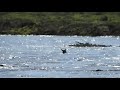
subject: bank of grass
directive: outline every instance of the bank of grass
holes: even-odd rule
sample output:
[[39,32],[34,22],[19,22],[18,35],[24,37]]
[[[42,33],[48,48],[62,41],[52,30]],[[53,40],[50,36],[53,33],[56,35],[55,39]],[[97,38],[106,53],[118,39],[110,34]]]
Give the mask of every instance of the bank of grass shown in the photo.
[[10,34],[15,35],[19,34],[24,35],[28,35],[32,34],[37,35],[81,35],[85,36],[87,35],[92,36],[111,35],[120,35],[120,12],[0,12],[0,34]]

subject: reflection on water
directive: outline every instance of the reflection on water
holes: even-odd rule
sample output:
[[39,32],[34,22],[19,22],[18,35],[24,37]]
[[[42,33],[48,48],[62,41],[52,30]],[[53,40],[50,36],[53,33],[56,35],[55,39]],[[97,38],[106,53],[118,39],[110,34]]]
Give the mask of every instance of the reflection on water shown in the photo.
[[[104,78],[102,77],[109,78],[115,78],[120,77],[120,47],[116,47],[120,45],[120,41],[119,37],[106,36],[96,37],[92,37],[84,36],[86,37],[78,36],[60,36],[40,35],[36,36],[30,35],[25,36],[17,35],[13,36],[9,35],[1,35],[0,38],[0,75],[1,79],[2,77],[17,78],[15,77],[22,78],[27,77],[31,78],[38,77],[43,77],[47,78],[51,77],[56,78],[72,78],[76,77],[80,78],[85,77],[93,77],[98,78],[96,77]],[[68,45],[73,44],[76,42],[86,43],[86,42],[94,44],[111,45],[113,46],[111,47],[71,47]],[[66,48],[67,52],[63,54],[61,50],[61,48]]]

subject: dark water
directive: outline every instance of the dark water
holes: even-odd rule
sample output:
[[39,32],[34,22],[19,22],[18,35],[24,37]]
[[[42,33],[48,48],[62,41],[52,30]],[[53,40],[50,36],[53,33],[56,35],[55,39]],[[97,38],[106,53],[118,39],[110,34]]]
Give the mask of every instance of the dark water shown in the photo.
[[[45,35],[35,36],[30,35],[26,36],[22,36],[18,35],[18,36],[5,35],[1,35],[0,38],[0,78],[27,78],[43,78],[41,77],[48,78],[75,78],[73,77],[80,78],[120,78],[120,47],[118,47],[120,44],[120,37],[105,36],[103,37],[96,37],[68,36],[43,36]],[[108,45],[112,45],[112,47],[70,47],[69,44],[75,44],[76,41],[83,43],[90,42],[88,43],[97,44]],[[61,52],[61,48],[66,48],[68,52],[64,54]]]

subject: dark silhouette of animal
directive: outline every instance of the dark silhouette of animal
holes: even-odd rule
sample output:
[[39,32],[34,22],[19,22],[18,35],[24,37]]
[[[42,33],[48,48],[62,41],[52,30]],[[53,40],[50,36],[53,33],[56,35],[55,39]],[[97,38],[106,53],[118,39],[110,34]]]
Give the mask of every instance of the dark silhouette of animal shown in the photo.
[[63,54],[67,53],[66,50],[67,49],[61,49]]

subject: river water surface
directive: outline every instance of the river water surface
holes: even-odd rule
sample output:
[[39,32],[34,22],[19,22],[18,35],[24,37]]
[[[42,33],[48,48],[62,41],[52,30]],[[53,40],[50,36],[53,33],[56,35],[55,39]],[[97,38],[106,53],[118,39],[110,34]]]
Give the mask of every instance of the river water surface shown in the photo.
[[[120,42],[120,37],[106,36],[97,37],[81,36],[60,36],[40,35],[36,36],[32,35],[24,36],[26,35],[1,35],[0,38],[0,78],[120,78],[120,46],[119,48]],[[89,42],[87,43],[106,45],[112,45],[112,47],[72,47],[68,45],[75,44],[75,42],[79,42],[84,43]],[[67,53],[63,54],[61,51],[61,48],[66,48],[67,52]]]

